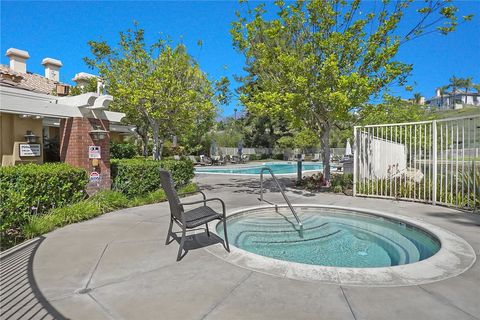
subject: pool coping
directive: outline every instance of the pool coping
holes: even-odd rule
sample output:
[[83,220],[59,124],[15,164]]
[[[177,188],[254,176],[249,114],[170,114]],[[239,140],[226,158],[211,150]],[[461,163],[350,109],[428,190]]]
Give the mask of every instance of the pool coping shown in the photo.
[[[400,215],[359,208],[329,205],[303,204],[294,207],[324,208],[354,211],[392,219],[407,223],[434,235],[441,242],[441,249],[434,255],[424,260],[415,263],[390,267],[368,268],[355,268],[335,267],[312,265],[286,261],[258,255],[230,245],[230,254],[226,251],[222,245],[209,246],[204,249],[217,257],[231,264],[253,271],[279,277],[305,281],[315,281],[332,284],[351,286],[391,287],[398,286],[409,286],[430,283],[443,280],[457,276],[466,271],[475,263],[476,259],[475,251],[464,239],[449,231],[429,223]],[[242,208],[226,214],[229,216],[236,215],[246,212],[276,208],[272,204]],[[214,221],[209,224],[210,231],[216,233],[216,225],[220,222]],[[287,208],[287,205],[278,205],[279,208]]]

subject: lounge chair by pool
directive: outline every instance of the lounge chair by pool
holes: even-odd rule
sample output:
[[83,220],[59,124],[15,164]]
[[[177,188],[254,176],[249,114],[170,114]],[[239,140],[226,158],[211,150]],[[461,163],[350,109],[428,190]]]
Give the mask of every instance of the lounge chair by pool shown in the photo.
[[192,155],[188,156],[188,157],[194,164],[195,165],[200,165],[201,163],[197,161],[196,157]]

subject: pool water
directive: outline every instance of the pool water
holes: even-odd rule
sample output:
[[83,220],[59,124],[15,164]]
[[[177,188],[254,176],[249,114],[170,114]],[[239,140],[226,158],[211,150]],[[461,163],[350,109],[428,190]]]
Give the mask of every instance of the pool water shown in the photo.
[[[228,174],[233,174],[256,175],[260,174],[260,170],[265,167],[269,167],[276,175],[281,174],[293,174],[297,172],[297,162],[282,162],[280,163],[265,163],[261,165],[248,167],[226,168],[207,168],[203,167],[194,169],[198,173],[205,173]],[[323,169],[323,165],[321,163],[309,162],[302,162],[302,171],[319,171]]]
[[[440,248],[440,242],[432,235],[420,229],[402,222],[367,214],[344,210],[324,208],[311,208],[297,209],[299,217],[303,224],[303,234],[299,230],[292,213],[281,208],[278,214],[272,209],[232,216],[227,221],[227,228],[230,243],[237,247],[253,253],[277,259],[308,264],[327,266],[360,268],[385,267],[408,264],[423,260],[435,254]],[[218,235],[223,236],[223,227],[220,223],[217,227]]]

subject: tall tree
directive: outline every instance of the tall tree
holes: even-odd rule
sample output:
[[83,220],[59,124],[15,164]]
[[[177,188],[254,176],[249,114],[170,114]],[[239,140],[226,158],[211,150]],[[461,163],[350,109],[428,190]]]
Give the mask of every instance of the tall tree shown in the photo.
[[[352,111],[360,109],[365,102],[392,84],[404,85],[413,66],[394,60],[400,46],[407,42],[433,32],[447,34],[453,31],[458,24],[457,9],[447,1],[435,0],[425,2],[425,6],[417,9],[418,21],[404,34],[398,27],[413,0],[381,1],[376,10],[365,1],[324,0],[302,1],[287,4],[283,1],[276,1],[276,18],[266,14],[265,5],[261,4],[250,10],[243,16],[239,13],[231,31],[235,48],[245,55],[247,75],[242,78],[243,84],[240,90],[240,99],[251,113],[282,115],[297,127],[310,129],[320,137],[321,143],[325,178],[330,180],[330,148],[329,143],[330,131],[335,127],[341,128],[352,119]],[[472,16],[466,16],[463,20],[469,20]]]
[[89,41],[90,48],[93,58],[84,58],[88,65],[98,69],[100,75],[106,82],[108,92],[114,96],[114,105],[118,110],[126,113],[128,118],[136,122],[139,126],[146,125],[150,128],[153,141],[153,157],[156,161],[161,158],[164,141],[174,135],[180,136],[194,130],[199,117],[207,115],[211,117],[214,113],[215,107],[213,100],[214,90],[211,83],[200,69],[198,65],[188,53],[184,44],[173,47],[168,42],[161,39],[152,45],[148,46],[145,41],[143,29],[134,28],[120,33],[120,40],[117,47],[113,48],[104,41]]
[[413,101],[416,104],[420,104],[422,97],[421,93],[417,93],[419,92],[415,93],[414,92]]
[[456,97],[457,97],[458,90],[463,84],[463,80],[460,78],[455,77],[457,76],[453,76],[449,79],[449,83],[448,87],[452,90],[451,93],[452,105],[454,109],[455,107],[456,101],[457,101]]
[[467,95],[470,89],[474,87],[473,86],[472,77],[468,77],[466,78],[462,78],[461,81],[461,87],[464,88],[465,92],[465,99],[464,103],[467,104],[467,100],[468,96]]

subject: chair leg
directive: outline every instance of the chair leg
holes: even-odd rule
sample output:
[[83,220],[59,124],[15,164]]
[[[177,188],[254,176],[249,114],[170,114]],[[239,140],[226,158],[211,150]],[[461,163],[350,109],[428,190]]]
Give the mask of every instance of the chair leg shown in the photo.
[[206,225],[207,236],[210,237],[210,234],[208,224],[207,222]]
[[173,219],[171,217],[170,219],[170,223],[168,231],[166,240],[165,245],[168,245],[170,242],[170,236],[172,232],[173,223]]
[[223,219],[224,233],[226,249],[229,253],[230,252],[228,238],[227,234],[226,219]]
[[180,261],[182,258],[183,251],[183,247],[185,242],[186,234],[186,228],[184,227],[182,227],[182,235],[180,243],[180,245],[177,256],[177,261]]

